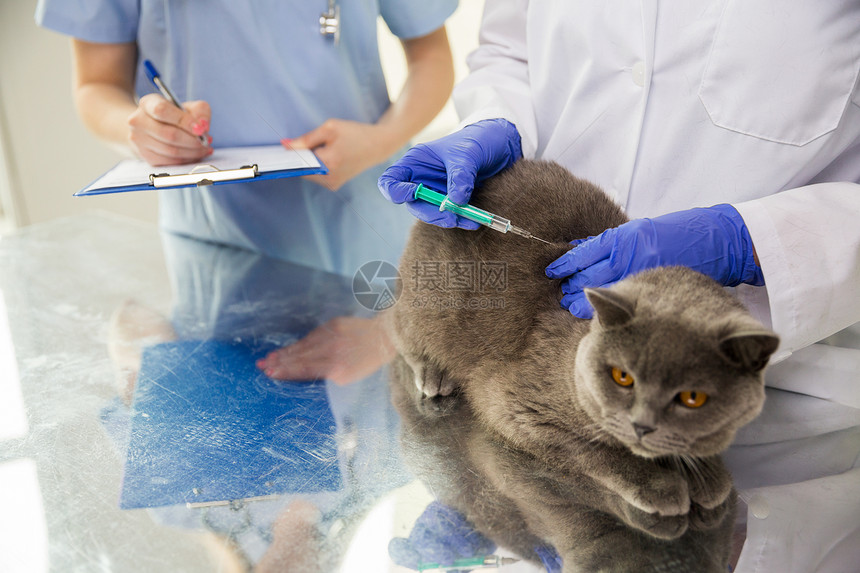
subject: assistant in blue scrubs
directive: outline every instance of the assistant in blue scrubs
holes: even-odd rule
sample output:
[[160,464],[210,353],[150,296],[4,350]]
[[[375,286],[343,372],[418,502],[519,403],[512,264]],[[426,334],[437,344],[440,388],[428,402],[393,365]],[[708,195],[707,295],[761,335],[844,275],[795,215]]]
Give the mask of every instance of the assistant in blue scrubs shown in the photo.
[[[234,0],[169,2],[160,0],[40,0],[35,18],[41,26],[95,44],[137,44],[137,66],[134,90],[137,97],[156,91],[143,73],[141,61],[151,59],[179,101],[206,100],[212,109],[210,134],[215,147],[272,144],[310,132],[331,118],[374,124],[391,105],[377,50],[377,20],[380,14],[394,35],[406,41],[438,31],[456,7],[457,0],[339,0],[341,28],[339,44],[320,34],[319,19],[329,0],[241,1]],[[363,263],[374,260],[397,262],[413,219],[401,208],[380,198],[375,182],[387,163],[383,163],[358,174],[334,192],[304,178],[202,188],[160,191],[160,222],[165,229],[179,234],[254,250],[281,259],[351,276]]]

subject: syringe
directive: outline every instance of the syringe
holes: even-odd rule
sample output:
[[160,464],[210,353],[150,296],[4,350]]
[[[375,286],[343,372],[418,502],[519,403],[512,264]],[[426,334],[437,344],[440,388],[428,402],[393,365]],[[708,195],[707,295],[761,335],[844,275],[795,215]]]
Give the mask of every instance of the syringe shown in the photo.
[[419,184],[414,193],[415,198],[425,201],[438,206],[440,211],[444,210],[449,211],[465,218],[503,233],[511,232],[517,235],[549,244],[549,242],[533,235],[529,231],[512,225],[510,220],[471,205],[460,205],[450,201],[447,195],[437,192]]
[[519,559],[494,555],[489,555],[455,560],[453,564],[447,566],[436,563],[420,563],[417,567],[419,572],[428,571],[451,571],[461,569],[495,569],[518,562]]

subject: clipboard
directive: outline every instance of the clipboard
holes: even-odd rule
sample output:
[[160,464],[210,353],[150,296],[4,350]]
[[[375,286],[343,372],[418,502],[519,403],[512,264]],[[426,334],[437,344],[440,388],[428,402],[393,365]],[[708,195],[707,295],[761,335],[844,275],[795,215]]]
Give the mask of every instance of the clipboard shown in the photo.
[[287,149],[279,144],[277,145],[219,148],[202,163],[195,163],[173,166],[154,167],[139,159],[124,160],[80,191],[73,196],[85,196],[125,192],[196,187],[242,182],[252,182],[316,174],[325,174],[329,171],[309,149]]
[[257,369],[254,362],[272,348],[210,339],[177,341],[145,348],[135,393],[119,505],[123,510],[184,504],[189,507],[224,505],[240,501],[266,499],[284,494],[338,491],[344,488],[339,463],[335,420],[323,381],[274,382]]

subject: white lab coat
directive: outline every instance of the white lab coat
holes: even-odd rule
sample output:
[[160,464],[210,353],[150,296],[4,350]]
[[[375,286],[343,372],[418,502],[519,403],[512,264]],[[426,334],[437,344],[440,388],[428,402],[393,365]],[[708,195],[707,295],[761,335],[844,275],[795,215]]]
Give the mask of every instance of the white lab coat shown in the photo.
[[742,214],[754,242],[767,287],[740,286],[735,291],[755,315],[780,335],[782,342],[768,374],[768,405],[760,418],[741,432],[727,458],[749,509],[748,536],[736,572],[860,572],[860,337],[844,337],[840,347],[815,343],[860,320],[860,1],[699,0],[682,2],[559,0],[489,0],[485,5],[480,47],[469,57],[470,75],[455,89],[454,100],[464,124],[502,116],[518,126],[526,157],[550,158],[603,187],[634,218],[729,202]]

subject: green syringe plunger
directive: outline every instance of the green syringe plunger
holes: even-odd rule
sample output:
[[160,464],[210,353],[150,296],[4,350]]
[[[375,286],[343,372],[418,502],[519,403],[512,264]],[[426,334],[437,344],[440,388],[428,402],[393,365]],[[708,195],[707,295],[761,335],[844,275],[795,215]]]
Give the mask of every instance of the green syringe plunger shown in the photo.
[[471,205],[460,205],[449,200],[448,196],[419,184],[414,193],[415,198],[439,206],[440,211],[445,210],[500,232],[504,233],[511,232],[520,236],[537,240],[545,243],[549,242],[535,236],[526,230],[512,225],[510,220]]

